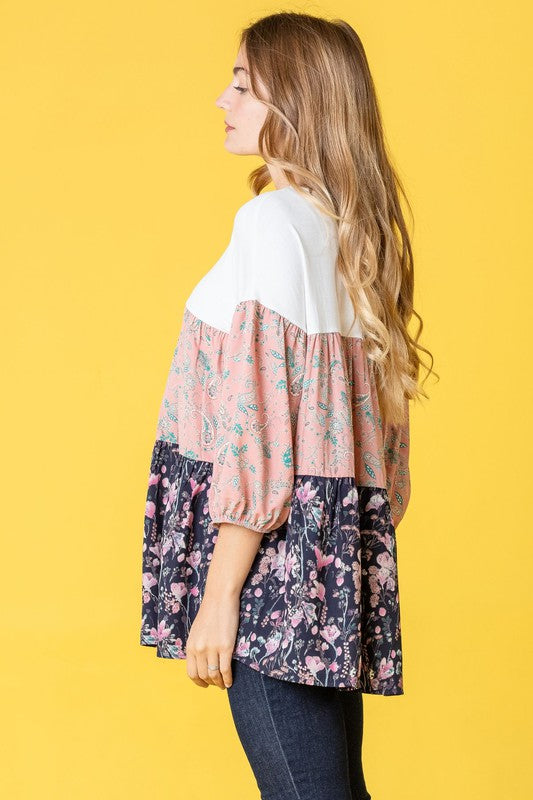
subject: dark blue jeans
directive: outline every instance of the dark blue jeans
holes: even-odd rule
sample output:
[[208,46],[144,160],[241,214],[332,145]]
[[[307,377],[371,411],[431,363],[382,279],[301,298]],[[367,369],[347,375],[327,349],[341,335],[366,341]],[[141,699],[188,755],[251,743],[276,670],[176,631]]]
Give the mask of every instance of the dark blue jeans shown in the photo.
[[361,757],[363,726],[363,705],[361,692],[299,684],[267,676],[232,658],[232,684],[227,690],[231,711],[238,735],[257,782],[263,800],[371,800],[364,781]]

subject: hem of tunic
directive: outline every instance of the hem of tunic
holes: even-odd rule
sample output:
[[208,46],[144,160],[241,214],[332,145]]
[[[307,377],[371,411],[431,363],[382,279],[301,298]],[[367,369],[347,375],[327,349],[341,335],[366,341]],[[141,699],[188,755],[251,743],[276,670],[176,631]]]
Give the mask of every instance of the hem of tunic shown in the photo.
[[[254,661],[246,658],[241,655],[232,654],[232,658],[269,677],[297,684],[322,688],[333,688],[343,691],[359,691],[362,693],[377,696],[400,696],[404,694],[404,689],[397,686],[393,691],[383,691],[373,690],[368,685],[350,686],[335,684],[326,685],[318,681],[307,682],[299,681],[293,676],[289,674],[280,674],[278,669],[274,672],[264,669],[259,669]],[[186,660],[186,655],[179,654],[173,655],[162,651],[157,647],[157,643],[145,641],[141,635],[140,645],[144,647],[150,647],[155,649],[157,658],[161,658],[169,660]]]

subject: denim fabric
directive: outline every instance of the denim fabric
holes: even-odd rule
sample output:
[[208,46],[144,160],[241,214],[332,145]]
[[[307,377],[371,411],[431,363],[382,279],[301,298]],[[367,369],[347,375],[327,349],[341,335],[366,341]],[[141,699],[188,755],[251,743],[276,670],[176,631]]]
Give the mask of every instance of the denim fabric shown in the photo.
[[322,687],[291,682],[266,675],[237,660],[231,659],[233,682],[227,691],[232,715],[239,738],[256,779],[262,800],[370,800],[371,796],[366,789],[361,758],[363,727],[363,704],[361,690],[345,691],[332,687]]

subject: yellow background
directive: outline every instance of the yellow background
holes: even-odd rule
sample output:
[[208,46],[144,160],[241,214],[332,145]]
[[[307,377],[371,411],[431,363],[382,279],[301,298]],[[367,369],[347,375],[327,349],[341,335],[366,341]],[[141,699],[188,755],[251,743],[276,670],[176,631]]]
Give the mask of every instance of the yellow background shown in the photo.
[[261,15],[284,9],[348,19],[364,42],[377,87],[388,141],[414,210],[416,305],[424,320],[423,344],[432,351],[441,380],[426,382],[430,400],[412,408],[412,501],[398,532],[405,694],[394,699],[365,695],[364,771],[373,800],[529,800],[533,795],[531,772],[531,508],[527,472],[531,459],[531,141],[531,10],[526,2],[357,2],[283,4],[143,2],[11,2],[0,3],[1,144],[2,392],[4,515],[2,553],[2,795],[7,798],[171,798],[252,800],[259,795],[230,717],[227,695],[215,687],[203,691],[188,679],[185,662],[157,659],[153,649],[139,646],[141,546],[149,461],[158,412],[184,301],[227,244],[235,210],[251,196],[245,178],[261,160],[233,156],[225,150],[224,115],[214,101],[231,79],[239,29]]

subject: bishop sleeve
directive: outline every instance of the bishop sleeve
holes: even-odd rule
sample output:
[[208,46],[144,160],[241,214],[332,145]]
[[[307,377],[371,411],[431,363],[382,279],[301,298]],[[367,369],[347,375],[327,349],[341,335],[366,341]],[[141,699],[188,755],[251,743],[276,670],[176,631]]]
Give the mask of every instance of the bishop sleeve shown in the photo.
[[294,439],[304,372],[306,338],[302,265],[305,254],[297,231],[277,204],[264,197],[246,207],[246,214],[240,214],[235,228],[234,245],[236,300],[229,329],[224,342],[224,372],[209,498],[209,514],[214,525],[229,522],[263,533],[276,529],[287,520],[290,512],[294,482]]

